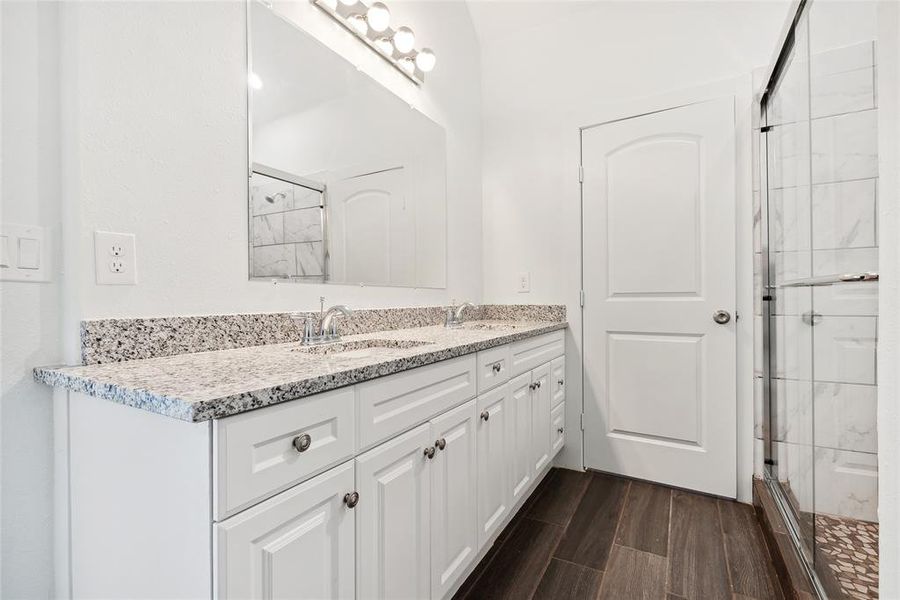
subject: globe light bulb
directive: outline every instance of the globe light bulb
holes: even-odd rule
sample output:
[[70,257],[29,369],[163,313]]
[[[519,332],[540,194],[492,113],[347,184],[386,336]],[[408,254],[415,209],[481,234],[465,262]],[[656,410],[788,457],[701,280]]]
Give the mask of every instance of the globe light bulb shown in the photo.
[[415,61],[416,65],[422,72],[426,73],[433,70],[436,62],[436,57],[433,51],[428,48],[424,48],[415,56]]
[[381,37],[375,40],[374,44],[380,51],[389,56],[392,56],[394,48],[393,43],[390,38],[385,37]]
[[415,42],[415,37],[413,32],[410,28],[403,26],[396,31],[393,37],[393,43],[395,47],[399,52],[404,54],[409,52],[413,49]]
[[368,29],[368,24],[365,18],[361,15],[353,15],[348,18],[348,22],[351,28],[355,31],[361,35],[366,36]]
[[367,11],[366,18],[371,29],[377,32],[382,32],[388,28],[390,21],[390,13],[386,5],[380,2],[374,2]]

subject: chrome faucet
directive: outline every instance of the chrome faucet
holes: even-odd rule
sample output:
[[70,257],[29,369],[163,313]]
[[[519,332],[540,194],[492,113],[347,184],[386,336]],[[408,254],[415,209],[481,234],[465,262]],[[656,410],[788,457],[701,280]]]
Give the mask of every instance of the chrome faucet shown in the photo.
[[464,322],[463,315],[463,311],[467,308],[474,308],[477,306],[470,302],[465,302],[457,307],[448,307],[445,322],[445,327],[450,328],[458,327]]
[[339,341],[341,337],[338,331],[335,316],[342,315],[349,318],[354,312],[345,305],[335,305],[324,311],[319,324],[317,333],[313,333],[314,329],[313,322],[313,317],[308,317],[306,323],[302,345],[312,345]]

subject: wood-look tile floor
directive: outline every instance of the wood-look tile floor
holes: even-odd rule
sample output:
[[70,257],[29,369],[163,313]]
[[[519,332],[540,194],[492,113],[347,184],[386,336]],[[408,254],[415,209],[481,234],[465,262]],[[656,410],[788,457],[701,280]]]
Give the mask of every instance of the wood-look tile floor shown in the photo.
[[555,469],[550,472],[453,598],[458,599],[579,599],[626,600],[630,599],[663,600],[764,600],[784,598],[753,507],[739,503],[606,474]]

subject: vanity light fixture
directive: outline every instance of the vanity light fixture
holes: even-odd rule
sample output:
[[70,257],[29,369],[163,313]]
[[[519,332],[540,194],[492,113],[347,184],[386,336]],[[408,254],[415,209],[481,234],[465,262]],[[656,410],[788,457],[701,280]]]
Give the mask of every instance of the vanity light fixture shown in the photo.
[[361,0],[312,0],[310,1],[358,37],[381,56],[417,84],[424,83],[425,74],[434,68],[436,61],[435,53],[429,48],[415,49],[416,38],[412,29],[406,26],[400,26],[395,29],[390,26],[391,15],[387,6],[378,0],[369,4]]

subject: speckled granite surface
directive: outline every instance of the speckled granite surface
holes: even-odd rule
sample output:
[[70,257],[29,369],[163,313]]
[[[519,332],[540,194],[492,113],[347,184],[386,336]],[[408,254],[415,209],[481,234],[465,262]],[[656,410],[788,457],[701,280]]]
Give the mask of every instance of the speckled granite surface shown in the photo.
[[[302,335],[288,313],[244,314],[174,317],[86,320],[81,325],[82,362],[87,365],[124,361],[299,341]],[[444,322],[447,306],[419,307],[356,310],[350,318],[341,318],[339,330],[346,335],[438,325]],[[483,305],[466,311],[469,320],[488,319],[552,322],[565,320],[565,307],[561,305]],[[303,311],[302,315],[318,315]]]
[[344,337],[345,341],[372,339],[429,342],[411,347],[380,347],[320,355],[297,351],[298,342],[282,343],[129,361],[58,368],[36,368],[33,375],[37,381],[91,395],[186,421],[203,421],[227,416],[391,374],[565,328],[565,321],[511,323],[512,328],[496,320],[497,329],[476,329],[477,323],[458,329],[446,329],[442,325],[384,331]]

